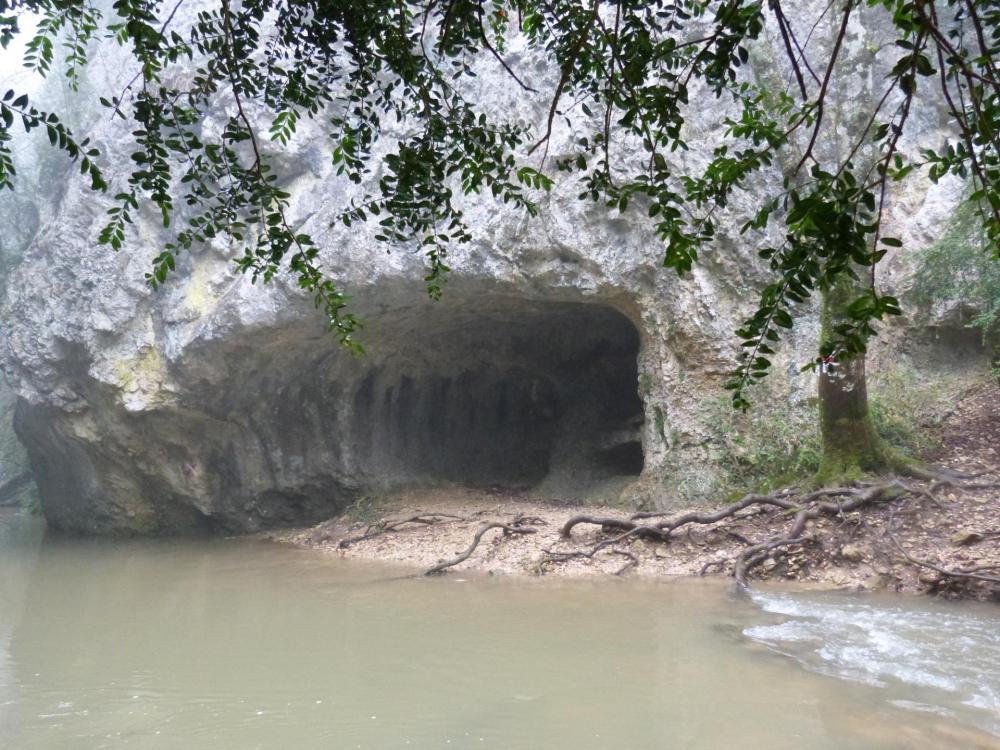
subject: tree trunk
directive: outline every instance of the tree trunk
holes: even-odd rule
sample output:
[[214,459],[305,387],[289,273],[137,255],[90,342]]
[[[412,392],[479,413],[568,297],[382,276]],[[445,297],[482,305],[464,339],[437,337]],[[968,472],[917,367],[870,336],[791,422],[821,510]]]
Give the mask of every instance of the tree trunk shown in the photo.
[[[822,366],[818,386],[822,449],[822,460],[817,476],[817,483],[835,483],[857,478],[866,474],[886,473],[898,467],[899,457],[884,442],[875,429],[868,403],[864,354],[851,359]],[[843,281],[835,288],[824,293],[822,304],[822,336],[826,338],[846,307],[856,295],[857,290],[850,281]]]

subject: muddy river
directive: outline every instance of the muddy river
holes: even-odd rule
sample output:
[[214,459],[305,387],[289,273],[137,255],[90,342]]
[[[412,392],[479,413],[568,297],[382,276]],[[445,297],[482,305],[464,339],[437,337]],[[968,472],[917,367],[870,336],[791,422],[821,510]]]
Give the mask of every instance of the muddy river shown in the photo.
[[261,542],[238,540],[108,542],[45,537],[37,519],[0,514],[0,747],[13,750],[123,748],[198,750],[401,748],[592,749],[749,749],[1000,748],[1000,607],[941,603],[920,599],[762,590],[750,600],[734,596],[730,584],[718,581],[587,581],[474,577],[456,573],[436,579],[406,577],[401,571]]

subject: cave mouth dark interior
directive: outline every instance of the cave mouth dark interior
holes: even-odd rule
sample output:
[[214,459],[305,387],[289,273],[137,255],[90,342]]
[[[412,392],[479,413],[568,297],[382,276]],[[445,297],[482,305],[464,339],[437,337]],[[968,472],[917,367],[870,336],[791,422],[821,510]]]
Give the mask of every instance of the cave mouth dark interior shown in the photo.
[[456,484],[473,487],[540,488],[551,494],[588,492],[640,474],[643,467],[642,431],[643,405],[638,394],[639,332],[624,314],[605,304],[485,298],[430,306],[383,315],[370,323],[369,330],[376,331],[364,371],[357,374],[351,405],[352,454],[358,468],[375,484],[421,486]]

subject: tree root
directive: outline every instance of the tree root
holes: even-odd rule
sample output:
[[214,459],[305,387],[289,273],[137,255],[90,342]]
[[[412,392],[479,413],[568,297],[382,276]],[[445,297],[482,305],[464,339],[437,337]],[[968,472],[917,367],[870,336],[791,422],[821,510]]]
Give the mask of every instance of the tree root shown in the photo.
[[948,569],[924,559],[915,556],[906,551],[893,532],[892,527],[895,514],[891,513],[889,518],[885,533],[902,557],[909,563],[918,567],[933,571],[947,578],[957,580],[984,582],[995,584],[1000,584],[1000,576],[983,575],[982,571],[999,569],[999,565],[984,565],[961,569]]
[[403,526],[411,524],[422,525],[432,525],[456,521],[468,520],[461,516],[444,513],[429,513],[416,515],[400,520],[382,522],[378,524],[369,525],[363,534],[342,539],[338,544],[338,549],[345,549],[355,543],[374,538],[398,530]]
[[531,534],[536,533],[537,529],[532,527],[541,519],[525,517],[517,517],[509,524],[498,522],[488,522],[481,525],[468,548],[453,559],[441,562],[425,571],[424,575],[429,576],[443,573],[449,568],[459,564],[468,559],[477,548],[485,534],[493,529],[502,529],[505,536],[515,534]]
[[[816,542],[809,530],[813,522],[824,518],[841,521],[839,529],[850,523],[860,528],[864,523],[864,507],[901,498],[911,498],[914,510],[922,500],[942,510],[948,507],[936,493],[945,488],[961,491],[998,488],[998,484],[987,481],[972,481],[982,476],[935,469],[919,475],[926,479],[910,482],[892,478],[878,482],[862,482],[804,492],[789,488],[770,494],[752,494],[712,512],[692,511],[673,515],[661,512],[641,512],[627,518],[581,514],[570,517],[558,531],[562,539],[569,540],[578,526],[598,526],[604,535],[583,549],[545,549],[535,565],[536,573],[545,574],[547,567],[575,560],[592,560],[601,553],[617,556],[626,561],[614,574],[621,576],[641,565],[641,557],[630,546],[638,539],[660,545],[684,538],[685,532],[690,543],[703,546],[723,544],[732,539],[743,548],[703,564],[700,575],[732,565],[732,575],[741,591],[747,589],[754,570],[786,549]],[[908,564],[936,572],[942,578],[1000,585],[999,566],[987,565],[950,569],[906,552],[893,533],[894,515],[909,511],[909,503],[903,508],[892,508],[883,531]],[[423,573],[428,576],[439,574],[470,559],[490,530],[501,529],[503,537],[534,533],[547,522],[540,518],[521,515],[506,521],[486,521],[481,524],[468,547],[453,559],[440,561]],[[363,534],[340,541],[340,548],[412,525],[425,525],[473,520],[475,516],[466,517],[442,513],[424,513],[370,527]],[[753,540],[735,530],[753,516],[769,515],[763,526],[787,517],[786,529],[766,539]],[[708,527],[704,542],[691,540],[691,531],[700,527]],[[983,538],[992,538],[995,534],[985,532]],[[907,478],[918,476],[907,471]]]
[[[597,551],[574,551],[566,552],[546,550],[546,556],[537,562],[535,569],[539,574],[544,574],[546,567],[551,564],[557,564],[574,559],[592,559]],[[610,553],[626,557],[628,561],[613,574],[617,576],[622,576],[630,570],[639,566],[640,560],[636,555],[628,550],[613,548]]]
[[578,515],[569,519],[560,530],[560,536],[567,539],[571,536],[572,529],[576,526],[582,524],[590,524],[599,526],[606,530],[617,530],[625,532],[621,538],[628,536],[636,538],[649,538],[659,541],[667,541],[669,534],[653,526],[641,525],[632,521],[610,517],[597,517],[586,515]]
[[[638,557],[630,551],[614,548],[615,545],[633,538],[639,538],[648,528],[633,524],[633,527],[612,538],[598,543],[588,550],[570,551],[559,551],[545,550],[546,557],[542,558],[536,565],[536,572],[543,573],[546,565],[562,563],[572,559],[592,559],[598,553],[607,548],[612,548],[611,553],[626,557],[630,560],[614,574],[618,577],[640,564]],[[618,519],[594,519],[580,522],[601,523],[602,527],[613,527],[613,524],[604,524],[600,522],[611,520],[615,521]],[[565,525],[561,532],[562,537],[568,536]],[[578,519],[591,518],[578,515]]]
[[[895,481],[868,486],[827,488],[801,495],[788,490],[768,495],[748,495],[740,500],[715,512],[689,512],[654,523],[642,524],[640,520],[662,517],[665,513],[638,513],[628,520],[615,518],[578,515],[568,519],[559,533],[567,540],[575,527],[586,524],[621,532],[615,536],[599,542],[586,550],[572,551],[548,551],[538,565],[541,570],[546,564],[581,558],[591,559],[599,552],[611,546],[616,554],[624,553],[616,545],[636,539],[646,539],[666,543],[678,529],[695,525],[711,525],[735,516],[742,511],[774,508],[793,515],[791,526],[782,535],[753,544],[740,535],[728,534],[749,545],[735,559],[733,574],[740,588],[745,590],[751,572],[780,549],[807,543],[811,540],[805,533],[809,522],[825,516],[843,516],[870,504],[912,493],[911,489]],[[702,576],[712,567],[724,565],[724,561],[711,561],[702,568]]]
[[[864,494],[861,488],[837,487],[820,490],[798,497],[791,491],[787,490],[769,495],[748,495],[739,501],[714,512],[690,512],[653,524],[638,524],[638,520],[665,516],[667,513],[641,513],[633,515],[630,520],[584,515],[571,517],[562,528],[559,534],[564,538],[569,538],[574,528],[581,524],[598,525],[605,529],[616,529],[629,532],[636,538],[646,538],[658,541],[668,541],[672,532],[686,525],[710,525],[734,516],[740,511],[751,508],[775,507],[787,511],[801,512],[804,504],[813,502],[821,498],[854,497]],[[827,501],[821,505],[837,513],[854,508],[853,501],[846,503],[834,503]],[[877,485],[882,488],[888,485]]]
[[943,467],[927,464],[919,464],[908,461],[899,468],[900,473],[904,476],[915,479],[931,482],[940,482],[944,484],[951,484],[975,479],[983,475],[983,472],[969,473]]
[[705,563],[699,573],[699,576],[703,577],[708,574],[709,570],[714,567],[724,568],[728,561],[724,559],[719,559],[715,560],[712,560]]
[[908,492],[907,488],[896,481],[867,488],[844,502],[817,501],[811,506],[800,506],[797,510],[791,527],[786,537],[772,539],[752,546],[744,550],[737,559],[734,570],[734,576],[741,589],[747,589],[747,577],[754,568],[764,562],[775,549],[805,542],[804,534],[808,522],[823,516],[835,516],[851,512],[871,503],[897,497]]

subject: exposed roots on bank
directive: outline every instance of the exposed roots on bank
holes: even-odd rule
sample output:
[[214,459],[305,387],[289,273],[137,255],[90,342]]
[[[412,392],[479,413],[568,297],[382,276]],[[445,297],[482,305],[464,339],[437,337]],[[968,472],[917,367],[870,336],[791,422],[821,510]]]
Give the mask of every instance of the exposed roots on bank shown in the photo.
[[362,534],[342,539],[338,542],[339,549],[345,549],[355,543],[368,540],[384,534],[399,530],[408,525],[422,525],[426,526],[442,523],[467,520],[464,516],[445,513],[430,513],[414,515],[397,521],[382,521],[368,526]]
[[[910,564],[935,573],[940,577],[931,589],[939,591],[972,582],[987,583],[1000,587],[1000,576],[988,574],[1000,570],[1000,564],[991,564],[975,565],[959,568],[948,568],[912,554],[907,550],[895,535],[893,528],[896,514],[905,508],[893,508],[890,514],[885,533],[900,555]],[[1000,531],[989,534],[968,534],[965,539],[956,540],[961,544],[974,544],[983,540],[1000,538]]]
[[424,572],[426,576],[444,573],[448,568],[458,565],[468,559],[479,545],[486,533],[494,529],[502,529],[504,537],[521,534],[534,534],[537,530],[534,526],[544,523],[541,519],[525,516],[519,516],[509,523],[495,522],[488,522],[481,525],[468,548],[452,559],[440,562]]
[[[700,575],[728,570],[741,589],[746,589],[755,570],[794,549],[817,548],[817,555],[831,554],[812,528],[822,518],[841,526],[864,527],[864,513],[877,506],[889,508],[888,522],[882,521],[883,553],[894,553],[909,565],[934,573],[937,577],[933,582],[938,589],[952,593],[963,584],[1000,586],[1000,563],[950,567],[912,553],[901,543],[894,528],[895,518],[915,513],[923,502],[936,509],[947,507],[938,494],[944,490],[959,492],[998,488],[998,483],[961,481],[952,475],[935,474],[936,479],[928,482],[909,482],[896,478],[877,483],[832,487],[804,493],[790,488],[770,494],[751,494],[714,512],[694,511],[677,514],[642,512],[627,518],[583,513],[571,517],[558,528],[559,546],[537,544],[528,570],[542,576],[572,561],[594,562],[598,556],[617,556],[624,562],[610,573],[621,576],[645,564],[636,543],[645,543],[644,552],[654,547],[656,556],[670,554],[670,546],[680,541],[690,542],[693,530],[703,527],[702,546],[718,548],[723,554],[700,565]],[[424,571],[424,575],[440,575],[472,558],[491,531],[497,531],[487,556],[497,554],[511,539],[535,534],[550,522],[538,516],[519,513],[506,520],[482,520],[467,546],[450,559],[439,559]],[[482,510],[469,514],[423,512],[368,525],[361,534],[341,537],[336,546],[341,550],[388,535],[453,524],[462,526],[490,512]],[[967,533],[952,544],[967,546],[1000,538],[1000,532]],[[601,537],[581,548],[572,533],[583,527],[598,527]],[[770,532],[764,539],[751,540],[740,524],[750,524]],[[742,547],[734,550],[733,541]]]
[[992,385],[964,396],[958,417],[940,428],[940,450],[924,459],[960,469],[951,470],[910,459],[895,467],[898,475],[866,483],[846,482],[814,491],[791,488],[768,494],[752,494],[717,510],[627,515],[618,508],[579,507],[577,511],[533,497],[530,488],[479,489],[451,487],[407,490],[379,499],[383,509],[395,513],[384,521],[360,523],[346,514],[309,529],[271,534],[272,538],[343,555],[399,564],[431,574],[471,569],[496,575],[637,576],[717,575],[734,577],[742,587],[757,579],[781,580],[860,590],[934,593],[950,597],[1000,600],[1000,414],[995,411],[1000,392]]
[[[360,526],[338,517],[288,539],[294,543],[420,567],[427,576],[445,573],[459,566],[498,574],[571,575],[729,575],[744,589],[753,579],[794,579],[841,586],[940,593],[952,597],[1000,598],[1000,495],[990,479],[923,481],[893,478],[874,483],[838,486],[814,491],[787,489],[769,494],[751,494],[718,510],[621,515],[610,509],[592,509],[568,516],[560,507],[534,503],[520,493],[501,498],[472,491],[414,494],[409,504],[402,498],[399,517]],[[419,508],[432,503],[440,509],[432,512]]]
[[[582,524],[598,525],[605,529],[621,530],[621,534],[614,538],[600,542],[589,551],[588,557],[609,546],[620,552],[614,545],[636,538],[668,543],[672,534],[689,525],[710,525],[735,517],[742,511],[752,511],[773,507],[793,516],[790,527],[781,535],[746,547],[735,560],[733,575],[741,588],[746,588],[750,571],[763,563],[777,550],[794,545],[802,545],[809,541],[805,534],[808,522],[823,516],[842,516],[876,502],[901,496],[909,491],[897,481],[866,487],[839,487],[826,489],[799,496],[788,490],[768,495],[750,495],[716,512],[690,512],[652,524],[644,524],[639,521],[666,515],[657,513],[638,513],[628,520],[579,515],[568,520],[561,530],[561,537],[569,539],[574,528]],[[550,553],[549,558],[542,563],[553,563],[568,559],[564,553]]]

